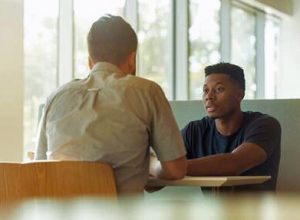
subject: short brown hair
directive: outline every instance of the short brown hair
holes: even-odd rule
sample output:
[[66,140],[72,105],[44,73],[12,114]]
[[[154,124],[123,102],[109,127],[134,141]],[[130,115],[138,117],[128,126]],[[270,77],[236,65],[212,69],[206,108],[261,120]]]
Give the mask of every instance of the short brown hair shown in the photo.
[[135,32],[132,28],[123,18],[119,16],[115,16],[108,14],[94,22],[88,34],[87,38],[89,55],[95,63],[96,62],[103,61],[110,62],[117,65],[124,61],[132,52],[137,50],[137,36]]

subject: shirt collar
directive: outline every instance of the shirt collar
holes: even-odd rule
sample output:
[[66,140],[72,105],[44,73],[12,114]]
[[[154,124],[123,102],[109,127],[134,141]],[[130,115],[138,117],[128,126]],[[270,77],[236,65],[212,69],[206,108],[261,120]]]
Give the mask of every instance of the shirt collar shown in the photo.
[[100,72],[113,73],[121,74],[124,75],[124,74],[116,65],[106,62],[97,62],[93,67],[90,74],[92,75]]

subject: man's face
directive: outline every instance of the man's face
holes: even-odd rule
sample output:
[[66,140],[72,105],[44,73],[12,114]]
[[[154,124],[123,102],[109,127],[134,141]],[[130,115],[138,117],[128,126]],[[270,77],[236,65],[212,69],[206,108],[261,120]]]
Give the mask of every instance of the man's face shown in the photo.
[[207,76],[204,83],[203,90],[203,102],[207,112],[207,116],[214,118],[224,118],[229,117],[235,113],[235,112],[240,111],[240,103],[244,96],[244,91],[240,88],[236,82],[231,79],[228,75],[219,73],[214,73]]

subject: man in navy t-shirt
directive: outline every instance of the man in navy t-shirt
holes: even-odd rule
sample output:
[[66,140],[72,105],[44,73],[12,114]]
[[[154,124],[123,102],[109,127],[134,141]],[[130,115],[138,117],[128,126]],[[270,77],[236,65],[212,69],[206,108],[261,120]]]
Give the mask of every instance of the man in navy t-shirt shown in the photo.
[[237,191],[251,190],[272,191],[276,191],[276,185],[280,156],[281,128],[279,122],[274,118],[268,115],[257,112],[243,112],[240,105],[245,93],[245,82],[243,69],[236,65],[228,63],[219,63],[205,68],[205,80],[203,88],[203,102],[208,115],[200,120],[190,122],[182,131],[183,137],[187,151],[188,164],[187,175],[194,176],[208,176],[212,175],[216,176],[249,175],[270,175],[271,179],[263,184],[239,186],[233,189]]

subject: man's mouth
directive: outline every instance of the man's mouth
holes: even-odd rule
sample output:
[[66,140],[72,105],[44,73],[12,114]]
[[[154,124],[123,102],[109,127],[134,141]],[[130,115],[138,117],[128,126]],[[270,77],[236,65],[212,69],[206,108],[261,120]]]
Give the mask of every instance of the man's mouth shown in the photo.
[[206,108],[207,112],[212,112],[216,110],[216,107],[213,105],[207,105]]

